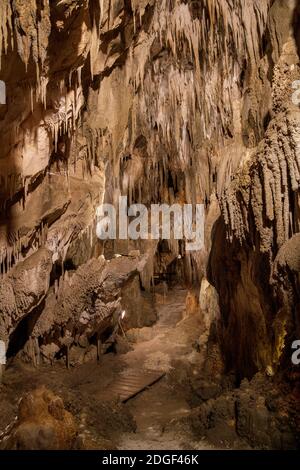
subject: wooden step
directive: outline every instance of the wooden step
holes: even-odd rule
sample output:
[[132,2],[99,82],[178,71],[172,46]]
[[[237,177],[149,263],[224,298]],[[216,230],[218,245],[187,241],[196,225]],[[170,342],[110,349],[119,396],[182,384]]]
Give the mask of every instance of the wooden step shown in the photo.
[[117,377],[115,381],[110,384],[105,390],[98,395],[98,399],[105,401],[114,401],[118,400],[122,402],[125,402],[134,397],[149,387],[156,383],[165,376],[165,372],[157,371],[147,371],[129,370]]

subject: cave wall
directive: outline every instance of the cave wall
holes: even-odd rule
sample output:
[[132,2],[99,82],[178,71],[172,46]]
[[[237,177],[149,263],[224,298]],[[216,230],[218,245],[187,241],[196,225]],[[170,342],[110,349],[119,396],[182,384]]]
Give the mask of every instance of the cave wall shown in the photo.
[[[243,123],[243,136],[247,138],[250,133],[255,136],[247,157],[241,160],[239,167],[221,196],[220,201],[222,215],[216,223],[213,232],[213,247],[209,262],[210,279],[219,293],[222,315],[220,323],[220,339],[228,368],[234,369],[240,377],[246,376],[250,377],[259,370],[266,370],[270,374],[291,366],[292,342],[299,337],[299,221],[299,106],[295,100],[293,83],[299,78],[298,31],[295,27],[295,14],[293,2],[273,2],[269,15],[265,36],[265,50],[259,65],[259,82],[267,82],[262,89],[257,79],[249,78],[248,89],[249,96],[255,92],[255,98],[250,105],[246,104],[247,115]],[[266,109],[267,121],[255,124],[252,117],[258,113],[267,90],[270,90],[269,103]]]

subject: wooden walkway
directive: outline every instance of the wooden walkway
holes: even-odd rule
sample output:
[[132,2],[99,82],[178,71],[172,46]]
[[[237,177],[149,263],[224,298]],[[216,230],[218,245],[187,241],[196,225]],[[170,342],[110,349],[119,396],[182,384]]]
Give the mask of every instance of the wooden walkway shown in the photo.
[[124,372],[100,394],[99,398],[105,401],[116,401],[125,402],[134,397],[145,390],[149,387],[153,385],[165,376],[165,372],[158,371],[128,370]]

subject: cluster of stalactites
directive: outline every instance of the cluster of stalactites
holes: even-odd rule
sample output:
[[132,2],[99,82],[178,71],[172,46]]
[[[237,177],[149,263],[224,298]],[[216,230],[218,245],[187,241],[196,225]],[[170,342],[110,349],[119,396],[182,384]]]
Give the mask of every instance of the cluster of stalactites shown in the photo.
[[[164,0],[157,4],[156,13],[153,23],[153,31],[159,38],[161,45],[166,47],[172,51],[176,64],[180,63],[180,59],[189,59],[189,64],[194,64],[194,79],[190,86],[194,88],[196,105],[203,117],[204,133],[210,135],[210,129],[218,124],[213,121],[218,105],[221,116],[230,105],[230,90],[234,89],[234,83],[238,79],[244,59],[257,62],[259,58],[259,48],[267,20],[269,2],[253,1],[246,0],[242,1],[228,2],[221,0],[207,0],[203,2],[200,14],[193,18],[189,5],[178,0]],[[170,95],[173,93],[177,94],[175,80],[169,80],[169,87]],[[194,107],[191,107],[191,119],[194,119]]]
[[4,275],[8,273],[14,265],[24,260],[22,253],[26,253],[29,249],[35,251],[46,243],[48,231],[48,226],[42,223],[39,227],[35,229],[35,233],[30,232],[28,235],[22,235],[19,233],[10,233],[7,241],[6,239],[6,234],[0,227],[0,275]]
[[[228,2],[221,0],[207,0],[201,3],[201,11],[193,17],[190,5],[179,0],[163,0],[156,3],[151,27],[147,35],[143,31],[142,46],[138,45],[130,53],[129,58],[133,72],[134,88],[138,94],[138,113],[145,118],[144,126],[158,131],[158,139],[163,142],[170,154],[175,155],[179,167],[184,170],[194,158],[198,146],[210,141],[218,142],[228,135],[228,129],[232,130],[232,123],[234,114],[232,109],[233,95],[240,85],[240,76],[246,61],[257,62],[260,56],[259,45],[265,29],[270,2],[251,1],[247,0]],[[167,64],[162,59],[151,61],[151,45],[158,40],[163,48],[172,52]],[[155,136],[149,140],[149,153],[154,156],[158,147]],[[137,134],[133,125],[133,142]]]
[[[49,0],[43,0],[41,9],[37,4],[37,0],[29,0],[26,2],[12,2],[9,0],[1,0],[0,5],[0,72],[2,55],[7,53],[9,49],[13,50],[16,49],[27,70],[30,61],[34,62],[36,67],[36,84],[32,89],[32,102],[35,100],[46,104],[47,87],[49,79],[49,73],[48,66],[46,61],[48,52],[49,40],[51,32],[51,6]],[[94,65],[99,52],[101,24],[104,8],[104,0],[99,0],[101,16],[99,25],[93,18],[90,45],[91,72],[92,76],[94,72]]]
[[48,42],[51,30],[50,9],[49,0],[43,1],[43,7],[38,13],[38,8],[35,0],[31,0],[23,3],[10,2],[9,0],[2,0],[0,4],[0,71],[2,64],[2,56],[8,52],[10,46],[11,50],[16,49],[27,70],[30,59],[36,64],[36,94],[43,103],[45,100],[45,73],[44,68],[47,55]]
[[[230,2],[222,0],[206,0],[201,3],[201,9],[193,18],[189,4],[180,0],[163,0],[157,4],[155,28],[159,35],[162,43],[168,42],[175,56],[180,49],[184,47],[183,42],[187,44],[196,62],[196,68],[200,70],[199,56],[198,52],[202,50],[209,52],[203,59],[203,66],[206,62],[210,68],[217,59],[222,60],[229,64],[231,55],[238,51],[241,56],[247,52],[248,56],[254,60],[258,60],[260,39],[264,32],[271,0],[267,0],[263,3],[259,0],[235,0]],[[212,44],[214,49],[208,50]]]
[[[81,110],[84,104],[84,100],[81,82],[81,66],[77,71],[75,80],[70,79],[69,87],[66,87],[64,78],[60,83],[60,89],[56,112],[50,117],[45,119],[46,124],[54,138],[55,151],[57,151],[58,140],[60,135],[68,135],[70,138],[80,124]],[[71,73],[69,77],[73,77]]]
[[[128,193],[131,201],[148,200],[144,187],[150,187],[152,192],[151,201],[164,200],[173,203],[175,198],[167,183],[169,171],[175,171],[193,175],[186,180],[185,193],[198,187],[198,197],[204,197],[210,190],[197,176],[201,171],[197,165],[200,159],[198,154],[201,147],[223,143],[224,138],[231,134],[233,126],[234,112],[232,108],[233,98],[240,86],[240,76],[246,61],[257,62],[260,56],[259,45],[265,29],[270,2],[248,1],[250,0],[226,2],[222,0],[207,0],[201,3],[200,9],[194,17],[190,4],[179,0],[163,0],[156,3],[151,26],[147,32],[140,30],[138,44],[134,44],[128,53],[127,82],[133,84],[137,104],[133,109],[130,150],[134,153],[134,144],[141,128],[155,130],[147,140],[147,164],[139,178],[140,168],[131,163],[129,175],[121,173],[124,188]],[[134,0],[133,5],[134,16],[142,23],[145,1],[140,6]],[[164,54],[151,60],[152,44],[161,44],[161,51],[169,50],[169,54]],[[194,203],[189,194],[184,194],[185,201]]]

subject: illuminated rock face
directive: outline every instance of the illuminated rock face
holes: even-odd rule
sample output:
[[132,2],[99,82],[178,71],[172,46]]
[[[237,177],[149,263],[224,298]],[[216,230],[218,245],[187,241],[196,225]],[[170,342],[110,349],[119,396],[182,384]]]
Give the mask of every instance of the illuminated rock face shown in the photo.
[[[292,83],[300,78],[298,50],[298,14],[293,1],[157,0],[86,0],[42,1],[2,0],[0,7],[0,78],[6,85],[6,105],[0,104],[0,208],[0,263],[4,279],[1,289],[6,289],[1,305],[0,334],[7,340],[29,309],[15,313],[15,295],[11,280],[12,273],[42,250],[49,250],[52,268],[47,271],[47,291],[31,296],[36,307],[43,301],[52,303],[56,284],[63,281],[63,269],[73,271],[103,251],[95,235],[95,209],[101,201],[115,202],[120,194],[127,195],[132,202],[207,203],[206,252],[192,254],[186,274],[189,279],[207,277],[216,289],[220,299],[220,336],[228,365],[241,374],[250,375],[258,369],[278,364],[284,349],[282,338],[288,336],[295,326],[290,321],[299,301],[296,283],[289,284],[289,297],[282,294],[287,285],[287,273],[277,276],[274,263],[277,255],[293,234],[299,231],[299,109],[292,99]],[[119,254],[124,245],[117,243],[109,249]],[[151,277],[152,269],[148,262],[145,277]],[[173,256],[179,254],[179,247],[172,245]],[[239,336],[238,343],[231,339]]]

